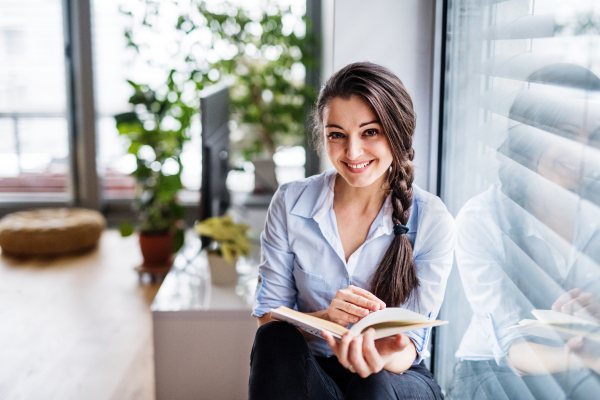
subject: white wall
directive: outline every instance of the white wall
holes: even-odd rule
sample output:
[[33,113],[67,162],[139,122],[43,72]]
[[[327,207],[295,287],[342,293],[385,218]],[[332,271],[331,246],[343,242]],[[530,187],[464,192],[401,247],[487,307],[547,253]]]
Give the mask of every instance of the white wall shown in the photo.
[[417,118],[417,124],[413,142],[415,153],[415,183],[421,188],[434,192],[436,187],[430,187],[429,176],[431,132],[431,119],[435,0],[430,0],[323,0],[324,41],[323,59],[324,63],[323,72],[325,81],[335,71],[350,63],[360,61],[368,61],[380,64],[389,68],[402,80],[412,98]]

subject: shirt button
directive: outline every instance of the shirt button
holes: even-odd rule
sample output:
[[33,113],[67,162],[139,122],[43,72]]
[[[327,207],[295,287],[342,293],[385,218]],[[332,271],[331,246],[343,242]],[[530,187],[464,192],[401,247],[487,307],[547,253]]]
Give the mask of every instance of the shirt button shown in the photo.
[[260,275],[258,278],[258,282],[261,283],[262,282],[262,278]]
[[489,312],[487,315],[486,313],[486,318],[489,320],[491,320],[491,315]]

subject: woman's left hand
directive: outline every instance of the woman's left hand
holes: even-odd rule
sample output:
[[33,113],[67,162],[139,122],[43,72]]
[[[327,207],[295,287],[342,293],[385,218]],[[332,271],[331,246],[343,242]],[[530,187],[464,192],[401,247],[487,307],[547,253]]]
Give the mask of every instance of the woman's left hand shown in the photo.
[[375,330],[371,328],[363,334],[356,337],[349,331],[344,335],[339,343],[335,339],[330,333],[323,331],[321,332],[334,352],[339,362],[346,368],[355,373],[358,373],[360,377],[365,378],[374,373],[380,372],[388,363],[394,354],[403,350],[413,342],[408,337],[399,334],[390,337],[374,340]]

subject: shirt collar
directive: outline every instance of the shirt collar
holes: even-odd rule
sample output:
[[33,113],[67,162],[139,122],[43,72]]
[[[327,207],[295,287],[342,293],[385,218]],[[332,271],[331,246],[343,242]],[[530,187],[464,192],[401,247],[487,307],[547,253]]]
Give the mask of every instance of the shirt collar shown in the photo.
[[[334,194],[334,188],[337,171],[332,169],[327,171],[317,179],[312,180],[306,187],[291,211],[291,214],[307,218],[313,218],[318,224],[327,215],[333,204]],[[382,222],[383,233],[389,235],[393,232],[391,193],[386,199],[383,206],[383,224]]]
[[305,188],[290,212],[291,214],[306,218],[314,218],[318,215],[322,218],[323,209],[327,204],[331,205],[333,202],[333,186],[335,179],[336,170],[332,169],[327,171],[323,174],[310,179],[308,184]]

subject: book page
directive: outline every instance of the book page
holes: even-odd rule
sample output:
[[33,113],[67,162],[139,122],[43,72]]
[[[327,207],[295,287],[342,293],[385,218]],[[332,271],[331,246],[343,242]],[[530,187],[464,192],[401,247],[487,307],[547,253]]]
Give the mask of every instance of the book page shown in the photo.
[[[516,330],[523,334],[527,334],[541,337],[553,340],[567,340],[575,336],[581,336],[600,342],[600,333],[590,324],[586,325],[576,324],[550,324],[535,320],[523,320],[517,325],[508,328]],[[588,329],[577,329],[574,327],[584,327]]]
[[321,329],[330,332],[335,338],[341,338],[348,330],[341,326],[332,322],[296,311],[283,306],[281,306],[276,309],[271,310],[271,317],[275,319],[287,322],[309,333],[322,338]]
[[600,324],[594,322],[590,320],[563,313],[550,310],[541,310],[535,309],[530,312],[540,321],[551,324],[586,324],[595,325],[600,327]]
[[405,325],[411,325],[431,322],[428,318],[420,314],[403,308],[395,307],[389,307],[375,312],[374,312],[363,318],[350,329],[353,334],[358,335],[369,327],[378,324],[391,321],[401,322]]

